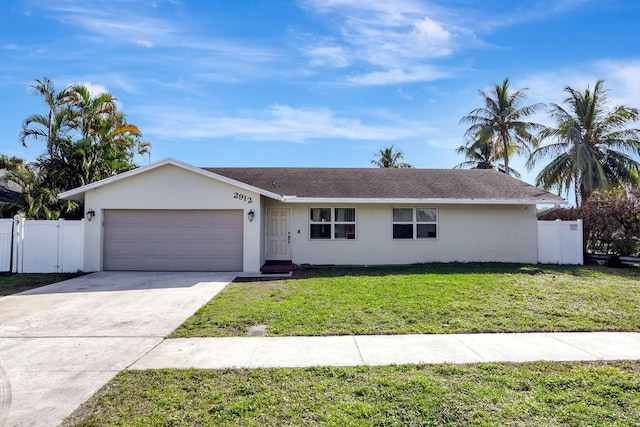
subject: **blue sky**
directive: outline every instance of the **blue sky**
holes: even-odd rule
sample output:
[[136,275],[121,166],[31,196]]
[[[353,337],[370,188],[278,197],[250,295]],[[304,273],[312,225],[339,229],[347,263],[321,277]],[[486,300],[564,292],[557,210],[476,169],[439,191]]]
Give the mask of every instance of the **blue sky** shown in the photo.
[[[83,83],[116,96],[128,118],[152,144],[152,162],[169,156],[197,166],[283,166],[368,167],[378,148],[393,145],[405,153],[405,160],[420,168],[450,168],[465,160],[453,150],[464,142],[465,126],[459,124],[460,118],[482,104],[478,93],[509,76],[513,89],[529,87],[529,102],[562,102],[566,85],[581,89],[603,78],[615,102],[640,107],[640,2],[623,0],[441,1],[415,0],[214,0],[98,1],[78,0],[2,0],[0,10],[0,91],[3,107],[0,116],[0,153],[33,159],[44,150],[37,142],[24,149],[17,141],[23,119],[33,113],[45,113],[44,105],[29,86],[38,78],[49,77],[59,90],[72,83]],[[511,162],[531,184],[539,168],[527,173],[522,157]],[[534,119],[549,124],[544,114]]]

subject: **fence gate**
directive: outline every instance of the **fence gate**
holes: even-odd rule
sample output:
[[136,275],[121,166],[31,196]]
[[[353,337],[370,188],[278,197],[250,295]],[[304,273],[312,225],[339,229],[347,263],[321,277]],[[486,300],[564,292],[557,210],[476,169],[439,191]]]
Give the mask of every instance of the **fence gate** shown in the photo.
[[9,272],[11,268],[12,240],[13,224],[13,219],[0,219],[0,272]]
[[538,262],[552,264],[583,264],[583,224],[582,220],[572,221],[558,221],[538,221]]
[[73,272],[83,268],[83,261],[84,221],[66,221],[62,219],[52,221],[15,219],[13,250],[13,259],[12,272],[17,273],[36,273]]

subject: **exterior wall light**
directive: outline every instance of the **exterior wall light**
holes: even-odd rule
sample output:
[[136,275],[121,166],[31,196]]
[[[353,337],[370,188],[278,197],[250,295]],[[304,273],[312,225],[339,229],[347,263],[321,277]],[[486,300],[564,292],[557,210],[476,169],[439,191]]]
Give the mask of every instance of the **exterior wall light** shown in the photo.
[[252,222],[255,216],[255,214],[253,210],[250,210],[247,214],[249,221]]
[[89,209],[86,213],[86,219],[90,222],[95,215],[95,211],[93,209]]

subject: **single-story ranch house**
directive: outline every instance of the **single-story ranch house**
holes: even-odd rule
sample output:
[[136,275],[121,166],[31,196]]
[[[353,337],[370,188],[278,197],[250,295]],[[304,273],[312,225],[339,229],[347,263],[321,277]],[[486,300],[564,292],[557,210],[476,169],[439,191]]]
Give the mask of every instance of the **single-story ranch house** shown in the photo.
[[266,263],[290,261],[294,264],[335,265],[365,265],[487,261],[537,263],[537,233],[536,204],[563,203],[564,199],[494,170],[342,168],[198,168],[170,158],[110,178],[61,193],[60,198],[85,201],[84,271],[116,270],[233,271],[256,272]]

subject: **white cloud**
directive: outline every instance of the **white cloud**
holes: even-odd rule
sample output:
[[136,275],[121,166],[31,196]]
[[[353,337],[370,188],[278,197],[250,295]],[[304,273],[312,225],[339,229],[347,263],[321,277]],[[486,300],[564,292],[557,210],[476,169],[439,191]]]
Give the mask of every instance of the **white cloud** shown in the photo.
[[144,125],[146,135],[156,135],[164,139],[176,137],[194,139],[226,137],[260,141],[282,141],[302,143],[312,140],[324,139],[392,141],[410,137],[423,136],[430,131],[423,124],[404,121],[394,121],[381,124],[366,124],[356,118],[341,117],[329,109],[299,109],[284,105],[273,105],[264,110],[247,112],[238,116],[222,116],[201,110],[187,111],[183,109],[170,111],[165,108],[148,117],[149,123]]
[[397,92],[400,96],[402,98],[406,100],[411,101],[413,100],[413,96],[411,94],[403,92],[402,88],[398,88],[397,91]]
[[[302,49],[305,54],[311,58],[311,64],[315,66],[352,67],[352,73],[344,79],[351,85],[389,85],[432,80],[449,75],[428,62],[433,59],[450,56],[463,38],[467,37],[468,32],[450,23],[446,23],[437,16],[440,9],[416,0],[398,0],[390,2],[363,0],[307,0],[300,3],[302,7],[313,13],[332,16],[331,23],[335,23],[331,50],[319,49],[311,42],[310,46]],[[362,68],[369,69],[365,72],[357,70]]]
[[153,47],[153,43],[147,40],[136,40],[136,44],[142,47],[150,48]]
[[[147,10],[138,10],[135,3],[127,3],[126,14],[122,10],[122,6],[117,3],[107,2],[89,5],[71,0],[61,0],[55,3],[46,4],[58,20],[68,25],[81,29],[87,37],[92,37],[99,43],[113,45],[118,43],[152,49],[156,48],[156,55],[167,55],[167,61],[191,61],[195,58],[215,56],[213,63],[219,64],[236,63],[262,63],[279,59],[280,55],[271,49],[251,46],[243,43],[204,37],[200,35],[204,29],[200,29],[189,22],[149,16]],[[172,49],[180,58],[170,57],[160,48]],[[197,55],[190,49],[200,51]]]
[[331,46],[328,45],[324,46],[314,46],[307,49],[306,50],[305,54],[311,58],[312,65],[317,66],[329,66],[337,68],[342,68],[348,66],[350,63],[346,49],[339,46]]
[[563,90],[568,86],[581,91],[588,87],[592,89],[598,80],[604,80],[604,87],[609,90],[609,95],[613,104],[622,104],[640,108],[640,81],[637,77],[640,73],[640,60],[608,60],[598,60],[551,72],[545,72],[531,75],[519,81],[517,87],[529,87],[529,98],[537,102],[554,103],[561,104],[568,94]]
[[[428,81],[450,75],[444,72],[416,73],[415,69],[431,67],[435,72],[435,59],[449,58],[473,46],[486,46],[476,35],[494,31],[499,28],[517,25],[526,22],[547,19],[550,15],[564,13],[577,8],[589,0],[539,0],[525,6],[514,4],[492,6],[470,2],[459,2],[454,5],[426,0],[397,0],[391,1],[369,0],[298,0],[301,7],[312,13],[332,18],[327,25],[333,25],[336,46],[340,46],[350,59],[350,66],[362,65],[369,70],[362,76],[352,76],[347,79],[354,84],[399,84],[409,82]],[[307,53],[312,57],[311,64],[317,66],[336,66],[324,58],[324,52],[307,49]]]
[[87,87],[91,96],[91,97],[95,97],[100,94],[109,93],[108,89],[104,86],[99,84],[95,84],[88,81],[83,81],[85,82],[73,82],[66,86],[79,85],[81,85]]
[[365,74],[359,74],[351,75],[345,79],[348,84],[368,86],[385,85],[389,85],[403,83],[409,83],[430,81],[445,78],[450,75],[448,73],[426,65],[403,69],[395,68],[382,71],[377,71]]
[[131,6],[124,14],[118,4],[112,5],[106,4],[101,7],[94,4],[90,5],[82,4],[71,1],[61,1],[49,6],[51,10],[55,13],[60,21],[80,28],[88,34],[98,35],[112,41],[116,40],[120,42],[138,44],[142,41],[146,45],[164,44],[176,36],[177,30],[169,21],[154,18],[137,13]]
[[446,55],[450,53],[450,47],[448,45],[452,38],[452,33],[446,30],[441,23],[439,23],[427,17],[414,23],[413,35],[416,41],[430,47],[438,56],[442,55]]
[[456,14],[456,18],[461,26],[467,26],[481,33],[494,31],[500,28],[511,27],[524,23],[546,20],[553,16],[570,12],[573,10],[586,7],[584,3],[594,2],[594,0],[539,0],[531,2],[510,2],[510,4],[496,3],[496,5],[492,10],[490,5],[483,4],[477,8],[469,7],[465,9],[459,8]]
[[598,62],[598,67],[604,76],[605,86],[611,88],[611,97],[616,103],[630,106],[640,108],[640,60],[626,61],[621,61],[606,60]]

